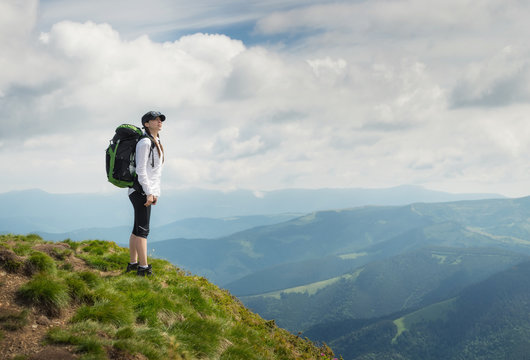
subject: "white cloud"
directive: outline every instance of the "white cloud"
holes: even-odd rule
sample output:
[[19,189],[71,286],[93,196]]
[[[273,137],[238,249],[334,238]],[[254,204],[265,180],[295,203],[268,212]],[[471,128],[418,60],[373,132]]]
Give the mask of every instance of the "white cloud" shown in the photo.
[[[413,183],[454,191],[495,191],[510,194],[525,194],[525,181],[530,179],[527,117],[529,96],[527,56],[530,49],[520,37],[528,27],[521,12],[527,5],[489,0],[478,4],[465,1],[429,2],[414,0],[355,2],[251,2],[258,8],[245,11],[242,1],[230,1],[218,15],[219,4],[204,0],[194,4],[187,15],[180,13],[183,2],[154,1],[146,20],[144,2],[132,1],[130,13],[115,10],[125,2],[81,3],[77,1],[50,0],[38,7],[36,2],[6,1],[0,7],[0,43],[6,51],[0,54],[4,71],[0,74],[0,109],[11,132],[0,132],[0,160],[12,163],[0,183],[4,190],[37,186],[52,191],[98,191],[109,187],[104,178],[102,153],[115,127],[121,123],[137,123],[146,110],[157,109],[168,115],[161,135],[167,154],[164,187],[250,188],[257,191],[286,187],[374,187]],[[233,24],[246,19],[259,19],[255,30],[262,35],[275,34],[260,45],[251,46],[227,35],[196,32],[161,42],[147,35],[177,27],[190,29],[218,16],[218,23]],[[26,170],[30,168],[41,175],[37,180]]]
[[530,100],[530,90],[527,84],[530,76],[527,58],[527,54],[521,54],[512,46],[507,46],[491,57],[479,62],[474,62],[468,66],[462,78],[455,88],[452,96],[452,100],[455,106],[474,106],[478,105],[489,106],[501,106],[516,102],[522,102]]

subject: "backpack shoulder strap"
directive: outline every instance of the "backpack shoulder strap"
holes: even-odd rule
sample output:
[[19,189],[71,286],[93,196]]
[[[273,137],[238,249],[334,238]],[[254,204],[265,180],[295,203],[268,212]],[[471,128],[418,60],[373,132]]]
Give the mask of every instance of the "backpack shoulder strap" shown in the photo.
[[154,155],[153,150],[155,146],[156,146],[152,137],[144,133],[139,139],[138,141],[139,141],[144,138],[148,138],[151,142],[151,144],[149,153],[148,157],[149,155],[151,158],[151,165],[154,169]]
[[145,134],[141,135],[138,141],[139,141],[144,138],[148,138],[151,142],[151,149],[152,149],[156,146],[152,137],[144,133]]

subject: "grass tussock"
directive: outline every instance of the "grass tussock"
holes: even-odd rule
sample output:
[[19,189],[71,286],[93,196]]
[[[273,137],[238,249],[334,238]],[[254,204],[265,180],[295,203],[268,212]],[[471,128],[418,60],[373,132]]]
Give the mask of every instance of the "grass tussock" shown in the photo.
[[49,316],[58,316],[64,308],[66,308],[69,304],[70,299],[67,286],[61,280],[46,274],[38,274],[20,288],[17,293],[17,297],[23,302],[35,306]]
[[124,264],[128,263],[129,257],[128,250],[120,247],[113,242],[110,242],[98,240],[93,240],[89,241],[84,241],[79,244],[82,244],[76,248],[79,249],[78,257],[82,259],[90,266],[95,269],[103,271],[121,270]]
[[[319,348],[310,342],[293,335],[252,313],[226,291],[220,289],[203,278],[189,274],[162,260],[150,259],[155,275],[147,278],[138,277],[133,273],[101,276],[97,271],[124,270],[128,260],[128,250],[119,247],[114,243],[95,240],[76,243],[69,240],[62,242],[67,245],[60,253],[65,255],[48,255],[34,250],[32,245],[44,242],[33,236],[27,242],[22,236],[16,239],[0,236],[0,243],[9,251],[27,264],[31,263],[33,267],[31,279],[18,290],[17,295],[20,300],[29,305],[34,306],[50,316],[55,316],[69,306],[74,306],[76,310],[66,327],[54,327],[46,334],[46,342],[50,344],[74,346],[81,359],[95,359],[134,358],[154,360],[171,359],[282,359],[317,359],[322,352],[332,356],[330,348]],[[77,272],[63,270],[68,257],[76,257],[85,261],[88,270]],[[15,242],[19,256],[12,251]]]
[[9,273],[17,273],[21,271],[25,263],[13,252],[6,248],[0,248],[0,267]]
[[51,257],[44,253],[39,251],[34,251],[25,262],[25,271],[27,275],[32,275],[39,272],[51,274],[55,273],[57,269],[55,261]]

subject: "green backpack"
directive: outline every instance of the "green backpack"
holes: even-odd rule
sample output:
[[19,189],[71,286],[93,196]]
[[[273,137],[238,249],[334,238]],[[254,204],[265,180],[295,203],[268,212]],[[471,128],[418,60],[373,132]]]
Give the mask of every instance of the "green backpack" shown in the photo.
[[[118,187],[122,188],[133,187],[137,181],[135,158],[136,145],[139,140],[148,136],[143,133],[142,129],[134,125],[126,124],[122,124],[116,128],[114,137],[110,141],[110,143],[106,150],[106,169],[108,181]],[[151,150],[153,149],[154,143],[152,143]]]

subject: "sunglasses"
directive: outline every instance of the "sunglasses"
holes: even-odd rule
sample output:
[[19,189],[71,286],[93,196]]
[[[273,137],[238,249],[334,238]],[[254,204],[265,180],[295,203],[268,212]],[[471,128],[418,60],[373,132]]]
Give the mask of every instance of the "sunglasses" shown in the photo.
[[156,117],[154,118],[158,117],[162,115],[160,112],[156,111],[150,111],[149,114],[154,117]]

